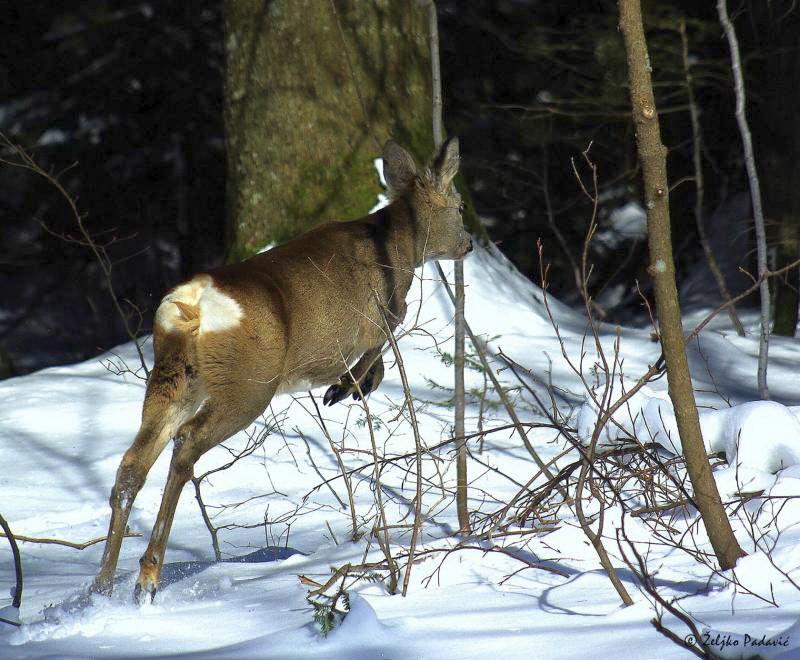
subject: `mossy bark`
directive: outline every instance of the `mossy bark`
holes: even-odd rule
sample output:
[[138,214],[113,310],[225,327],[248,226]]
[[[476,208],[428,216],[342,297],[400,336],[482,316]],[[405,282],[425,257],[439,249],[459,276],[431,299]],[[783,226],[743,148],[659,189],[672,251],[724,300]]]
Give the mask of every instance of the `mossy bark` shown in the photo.
[[374,204],[379,187],[373,163],[386,139],[394,137],[424,163],[433,151],[430,112],[431,98],[426,13],[416,2],[391,0],[225,0],[226,91],[225,114],[228,155],[228,255],[233,260],[249,255],[268,242],[281,242],[324,220],[360,218]]
[[661,141],[659,120],[653,93],[650,59],[645,39],[640,0],[619,0],[620,24],[627,55],[633,120],[635,125],[638,155],[642,167],[647,214],[650,263],[649,272],[653,279],[657,315],[663,353],[666,364],[669,395],[673,405],[684,456],[693,491],[693,499],[699,511],[721,568],[728,569],[736,565],[736,560],[744,554],[734,535],[714,480],[703,441],[687,358],[675,279],[675,270],[672,249],[665,148]]

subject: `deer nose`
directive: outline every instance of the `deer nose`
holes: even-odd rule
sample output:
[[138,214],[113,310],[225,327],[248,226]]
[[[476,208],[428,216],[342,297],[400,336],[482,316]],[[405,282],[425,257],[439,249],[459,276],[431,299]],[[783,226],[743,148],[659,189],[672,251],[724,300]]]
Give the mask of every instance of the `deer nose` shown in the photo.
[[469,238],[468,240],[468,244],[467,251],[468,253],[473,251],[473,242],[472,238]]

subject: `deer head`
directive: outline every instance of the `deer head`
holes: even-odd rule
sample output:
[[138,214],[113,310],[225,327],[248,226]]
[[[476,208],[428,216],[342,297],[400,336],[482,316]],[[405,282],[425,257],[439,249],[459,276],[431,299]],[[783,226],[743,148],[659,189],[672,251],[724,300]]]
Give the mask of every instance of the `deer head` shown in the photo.
[[472,250],[472,240],[464,228],[462,216],[463,206],[460,195],[453,184],[459,165],[459,143],[457,138],[451,138],[441,147],[430,166],[419,171],[413,157],[395,141],[389,140],[383,149],[384,171],[391,199],[407,198],[415,215],[416,235],[414,240],[418,265],[430,259],[460,259]]

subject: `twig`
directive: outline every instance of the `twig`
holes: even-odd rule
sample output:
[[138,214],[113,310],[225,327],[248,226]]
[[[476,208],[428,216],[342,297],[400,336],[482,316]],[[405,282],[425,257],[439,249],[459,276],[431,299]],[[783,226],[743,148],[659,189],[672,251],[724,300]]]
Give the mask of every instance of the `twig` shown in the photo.
[[360,536],[352,487],[349,475],[345,468],[340,449],[335,444],[329,432],[319,407],[313,394],[309,391],[308,393],[317,414],[318,425],[327,439],[337,461],[338,466],[345,485],[349,503],[349,509],[352,529],[351,534],[351,540],[356,541]]
[[[690,616],[684,612],[672,602],[667,601],[658,591],[655,581],[648,570],[644,559],[625,533],[623,517],[623,527],[617,530],[617,542],[623,560],[639,582],[643,591],[653,598],[654,604],[659,605],[686,625],[692,634],[682,638],[664,625],[660,613],[650,621],[657,631],[679,646],[688,650],[698,657],[703,658],[708,658],[712,657],[702,643],[702,636]],[[638,570],[626,555],[620,535],[628,546],[633,554],[638,565]]]
[[202,497],[201,486],[202,477],[198,478],[193,476],[191,480],[195,490],[195,496],[200,508],[202,518],[209,532],[216,561],[219,562],[222,558],[218,540],[218,535],[219,529],[213,525],[209,516],[204,502]]
[[397,345],[397,342],[391,330],[384,309],[380,307],[384,323],[387,330],[386,334],[394,354],[400,375],[415,442],[416,478],[415,482],[414,521],[408,555],[408,560],[402,586],[402,595],[406,596],[410,577],[411,569],[422,522],[422,443],[415,411],[402,356]]
[[[546,428],[560,431],[565,430],[574,432],[574,430],[568,429],[562,425],[556,425],[548,423],[530,422],[520,422],[519,425],[513,423],[465,435],[461,438],[453,437],[426,448],[429,453],[462,440],[467,441],[478,438],[482,438],[491,433],[509,430],[515,430],[520,426],[527,428]],[[347,476],[357,473],[368,468],[374,468],[386,463],[394,463],[416,457],[416,451],[387,458],[374,459],[372,462],[366,463],[346,471]],[[330,478],[315,486],[311,492],[315,491],[328,483],[344,477],[344,473]]]
[[[342,355],[342,360],[352,381],[356,388],[360,402],[366,417],[366,424],[370,440],[373,459],[373,474],[375,498],[377,509],[377,523],[373,527],[373,533],[386,560],[389,573],[389,581],[388,590],[390,594],[396,593],[399,571],[397,563],[391,554],[390,539],[388,532],[388,526],[382,492],[381,475],[381,461],[378,454],[377,442],[375,436],[372,417],[366,397],[362,391],[360,380],[353,375],[347,362]],[[384,321],[386,333],[394,342],[394,337],[387,323],[384,314]],[[345,478],[346,473],[343,469],[341,476]],[[378,307],[382,312],[382,307]],[[376,301],[378,298],[375,293]]]
[[[465,329],[477,353],[484,371],[489,377],[517,431],[524,445],[537,465],[548,479],[552,479],[553,475],[531,444],[524,430],[524,426],[517,415],[506,394],[494,373],[488,361],[482,343],[472,331],[469,325],[465,320]],[[455,305],[455,297],[443,271],[441,267],[437,264],[442,283],[451,300]],[[566,500],[566,493],[562,493]]]
[[777,270],[768,270],[756,279],[750,287],[736,296],[729,302],[722,305],[712,312],[685,337],[687,343],[696,337],[708,323],[731,304],[743,299],[761,287],[762,283],[773,277],[779,276],[795,268],[800,267],[800,258]]

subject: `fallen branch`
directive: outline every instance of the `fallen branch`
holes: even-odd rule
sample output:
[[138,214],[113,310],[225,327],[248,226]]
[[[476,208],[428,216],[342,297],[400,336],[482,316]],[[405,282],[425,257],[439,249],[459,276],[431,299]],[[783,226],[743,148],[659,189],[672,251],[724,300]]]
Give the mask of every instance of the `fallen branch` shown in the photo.
[[[59,539],[31,537],[17,534],[13,534],[9,536],[7,528],[5,533],[0,533],[0,537],[9,538],[13,540],[41,544],[48,544],[61,545],[79,550],[83,550],[93,545],[106,541],[108,537],[106,536],[99,537],[82,543],[68,541]],[[136,532],[126,532],[123,538],[141,537],[143,534]]]

